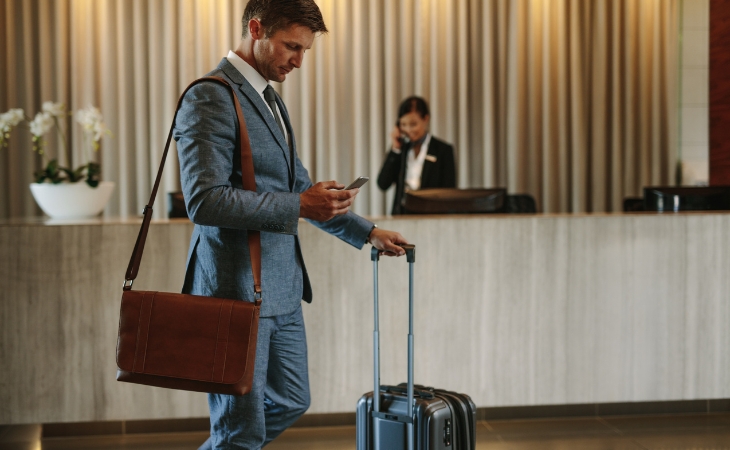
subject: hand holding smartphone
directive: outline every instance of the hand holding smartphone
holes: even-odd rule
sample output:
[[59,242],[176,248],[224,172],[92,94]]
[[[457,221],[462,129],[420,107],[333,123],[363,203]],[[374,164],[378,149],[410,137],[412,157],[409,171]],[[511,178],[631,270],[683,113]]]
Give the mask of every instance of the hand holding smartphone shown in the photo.
[[345,190],[351,190],[349,189],[359,188],[365,184],[369,179],[369,177],[361,176],[360,176],[346,187],[345,186]]

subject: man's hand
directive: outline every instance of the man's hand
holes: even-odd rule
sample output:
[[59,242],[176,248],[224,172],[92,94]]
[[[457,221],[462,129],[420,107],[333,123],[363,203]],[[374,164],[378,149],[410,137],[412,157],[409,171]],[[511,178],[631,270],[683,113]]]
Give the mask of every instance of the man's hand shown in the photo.
[[371,244],[381,251],[381,255],[392,256],[400,256],[405,255],[405,250],[404,250],[396,244],[408,244],[408,242],[397,232],[379,229],[380,228],[374,228],[371,232],[368,239]]
[[307,190],[300,194],[300,210],[299,217],[305,218],[322,222],[329,220],[336,216],[345,214],[354,201],[355,196],[359,193],[359,189],[342,190],[345,186],[335,181],[318,182]]

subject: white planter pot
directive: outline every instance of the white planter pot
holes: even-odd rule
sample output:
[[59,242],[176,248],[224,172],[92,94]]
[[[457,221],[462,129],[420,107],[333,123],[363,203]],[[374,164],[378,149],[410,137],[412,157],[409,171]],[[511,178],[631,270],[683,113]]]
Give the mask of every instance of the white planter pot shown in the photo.
[[92,188],[84,181],[73,183],[62,183],[58,184],[46,183],[30,183],[30,189],[35,200],[40,207],[46,214],[55,219],[87,218],[96,216],[102,211],[109,199],[116,183],[102,181],[96,188]]

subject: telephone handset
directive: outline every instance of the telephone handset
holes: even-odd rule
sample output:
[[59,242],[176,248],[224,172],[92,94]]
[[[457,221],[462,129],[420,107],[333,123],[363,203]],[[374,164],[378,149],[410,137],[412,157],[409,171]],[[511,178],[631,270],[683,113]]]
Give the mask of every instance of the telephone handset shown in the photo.
[[[406,134],[401,131],[398,140],[402,147],[406,146],[411,143],[411,141],[407,134]],[[400,131],[400,123],[398,119],[396,122],[396,126]]]

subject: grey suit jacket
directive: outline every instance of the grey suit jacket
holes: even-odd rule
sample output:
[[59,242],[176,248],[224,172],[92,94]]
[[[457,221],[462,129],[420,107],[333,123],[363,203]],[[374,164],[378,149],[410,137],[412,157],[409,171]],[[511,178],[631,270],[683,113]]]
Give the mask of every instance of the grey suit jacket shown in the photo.
[[[246,230],[260,230],[262,249],[262,317],[291,313],[302,300],[311,301],[312,294],[298,240],[299,194],[313,185],[296,152],[296,145],[285,105],[277,95],[277,102],[294,146],[295,161],[290,161],[289,148],[268,106],[239,71],[224,58],[216,69],[208,74],[224,78],[233,86],[244,113],[252,149],[257,192],[243,190],[239,151],[236,147],[237,121],[234,107],[227,87],[216,83],[200,83],[187,92],[177,115],[174,132],[180,162],[181,182],[189,216],[195,225],[190,244],[183,293],[253,301],[253,284]],[[358,248],[363,246],[373,224],[351,212],[328,221],[311,223]],[[290,189],[289,167],[294,164],[293,185]]]

